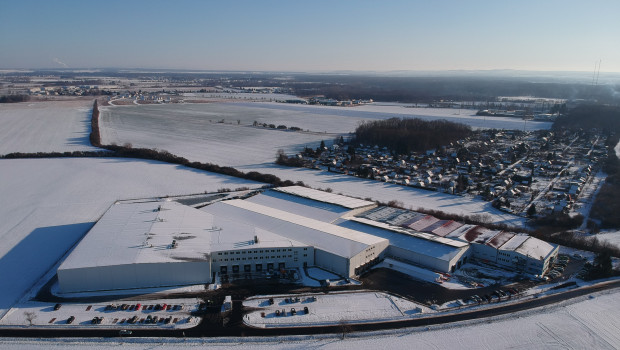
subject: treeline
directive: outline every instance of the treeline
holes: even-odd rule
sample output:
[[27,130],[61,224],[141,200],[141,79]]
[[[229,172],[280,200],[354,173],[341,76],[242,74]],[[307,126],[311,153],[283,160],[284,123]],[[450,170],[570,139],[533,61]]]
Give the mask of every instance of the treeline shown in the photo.
[[0,156],[0,158],[7,159],[34,158],[64,158],[95,157],[109,157],[115,155],[109,152],[103,151],[72,151],[70,152],[41,152],[31,153],[15,152]]
[[[286,82],[285,86],[292,88],[296,96],[313,96],[320,95],[339,100],[362,99],[372,99],[376,101],[411,103],[429,103],[435,101],[495,101],[497,96],[544,96],[550,98],[577,99],[595,99],[603,103],[616,104],[620,103],[620,96],[616,92],[620,89],[618,85],[604,85],[594,86],[582,83],[569,83],[552,78],[536,77],[517,77],[504,75],[488,76],[481,75],[468,77],[460,76],[439,76],[398,77],[378,76],[348,75],[296,75],[293,80]],[[280,80],[276,84],[283,84]]]
[[620,228],[620,160],[615,153],[614,147],[618,144],[620,138],[619,134],[607,139],[607,146],[609,147],[608,158],[602,169],[608,174],[606,179],[594,200],[589,217],[600,221],[600,228],[606,229],[613,228]]
[[19,95],[6,95],[0,96],[0,103],[13,103],[24,102],[29,100],[29,96],[27,95],[23,95],[17,94]]
[[105,145],[101,144],[101,140],[99,124],[99,111],[97,102],[95,99],[91,120],[92,125],[91,129],[90,140],[92,145],[109,150],[112,153],[105,153],[105,156],[130,158],[147,159],[176,164],[192,168],[211,172],[269,184],[280,187],[296,185],[290,180],[282,180],[277,176],[270,174],[265,174],[253,171],[245,173],[231,167],[224,167],[210,163],[192,162],[185,158],[173,154],[167,151],[163,150],[140,148],[134,148],[129,144],[121,146],[117,145]]
[[91,126],[90,141],[93,146],[100,147],[101,145],[101,139],[99,125],[99,117],[100,113],[98,107],[98,103],[96,98],[93,105],[93,109],[91,117]]
[[554,122],[553,127],[555,129],[565,128],[570,129],[587,129],[598,128],[598,129],[610,132],[620,132],[620,107],[617,107],[605,105],[581,105],[576,107],[560,117]]
[[385,120],[367,121],[358,126],[355,132],[355,137],[353,141],[355,144],[376,145],[388,148],[398,154],[407,154],[413,151],[422,151],[440,147],[459,140],[471,135],[472,131],[470,127],[466,125],[442,120],[426,121],[416,118],[393,118]]

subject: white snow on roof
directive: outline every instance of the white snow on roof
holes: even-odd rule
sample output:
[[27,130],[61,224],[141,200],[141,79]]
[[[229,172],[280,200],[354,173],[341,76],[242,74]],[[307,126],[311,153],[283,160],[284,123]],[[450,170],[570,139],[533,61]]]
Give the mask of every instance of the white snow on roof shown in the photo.
[[276,188],[275,190],[286,193],[323,202],[334,204],[350,209],[354,209],[376,205],[376,203],[359,199],[313,189],[300,186],[290,186],[286,187]]
[[351,210],[342,206],[318,201],[286,193],[279,191],[269,190],[260,194],[250,197],[246,201],[263,205],[321,221],[326,222],[333,222]]
[[[390,245],[400,248],[412,251],[442,260],[449,261],[457,255],[463,249],[467,249],[468,244],[463,242],[457,242],[453,245],[445,241],[451,241],[437,236],[424,234],[413,233],[409,233],[404,230],[388,224],[378,222],[362,218],[354,217],[347,221],[340,223],[341,226],[356,230],[362,231],[389,240]],[[436,239],[428,239],[424,236],[435,238],[441,238],[441,242]]]
[[501,250],[515,251],[519,246],[527,240],[527,239],[531,237],[525,234],[517,234],[499,248]]
[[[211,235],[208,229],[211,227],[211,217],[207,214],[196,209],[173,202],[148,202],[125,204],[117,203],[112,206],[82,240],[71,254],[61,265],[61,269],[128,264],[185,261],[206,261],[210,252]],[[177,243],[176,248],[170,247],[174,239]]]
[[469,224],[465,224],[446,235],[445,237],[449,238],[462,239],[463,234],[476,226],[476,225]]
[[363,251],[370,245],[384,242],[384,239],[316,220],[289,213],[276,209],[242,200],[230,200],[213,204],[200,209],[216,216],[222,216],[296,240],[334,254],[350,258]]
[[378,227],[387,230],[414,237],[420,238],[425,240],[439,243],[453,247],[459,248],[468,246],[468,243],[455,240],[438,236],[432,234],[420,232],[416,232],[395,226],[389,224],[363,218],[359,217],[350,217],[345,219],[357,222],[372,226]]
[[[266,230],[242,223],[237,220],[214,215],[206,213],[212,217],[215,229],[212,232],[211,251],[237,250],[265,248],[298,247],[307,245],[291,239]],[[254,236],[258,237],[258,242],[254,242]]]
[[521,254],[528,256],[535,259],[542,260],[546,258],[555,250],[556,246],[553,245],[539,239],[532,237],[530,237],[522,243],[515,251]]
[[[148,202],[146,203],[118,203],[112,206],[84,238],[70,255],[62,264],[60,269],[65,269],[128,264],[173,262],[184,261],[208,261],[210,255],[213,251],[252,249],[270,247],[289,247],[306,245],[263,229],[259,229],[230,218],[220,217],[174,202]],[[176,248],[171,246],[173,239],[176,243]],[[259,237],[258,242],[254,242],[254,236]]]

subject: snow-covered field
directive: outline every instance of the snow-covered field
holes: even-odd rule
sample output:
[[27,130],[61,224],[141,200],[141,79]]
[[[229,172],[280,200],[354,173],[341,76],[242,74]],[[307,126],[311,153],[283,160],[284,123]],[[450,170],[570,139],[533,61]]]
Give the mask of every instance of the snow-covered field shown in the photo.
[[127,350],[158,349],[171,349],[205,347],[212,349],[326,349],[409,349],[413,348],[452,349],[575,349],[616,349],[620,347],[620,292],[616,291],[598,293],[591,298],[584,297],[540,309],[521,312],[488,319],[435,326],[384,331],[347,334],[344,340],[340,340],[340,335],[322,335],[245,338],[193,338],[170,339],[159,338],[89,339],[1,339],[0,346],[4,349],[32,349],[36,350],[77,349],[110,349],[120,347]]
[[0,316],[12,305],[42,276],[53,266],[56,261],[82,237],[115,200],[123,199],[208,192],[214,192],[221,188],[254,187],[259,185],[249,181],[158,162],[127,159],[106,158],[86,159],[60,158],[56,159],[28,159],[0,160],[0,238],[0,279],[1,283],[0,302]]
[[[103,143],[123,144],[129,142],[135,147],[155,148],[162,149],[189,159],[229,166],[262,165],[274,162],[278,149],[282,149],[286,152],[297,152],[307,145],[316,148],[325,135],[321,135],[252,127],[253,120],[252,109],[247,108],[248,113],[235,109],[235,103],[210,103],[208,104],[189,104],[118,106],[101,108],[101,130]],[[242,121],[238,125],[237,120]]]
[[[433,120],[442,119],[465,124],[477,128],[487,128],[528,130],[550,129],[552,122],[530,121],[525,122],[519,118],[497,117],[484,117],[475,115],[478,110],[464,109],[434,108],[415,108],[411,104],[393,103],[376,103],[351,107],[304,105],[273,103],[258,103],[251,105],[253,109],[259,108],[269,110],[271,114],[280,115],[284,114],[287,118],[283,121],[302,119],[306,119],[313,125],[318,122],[326,128],[331,129],[335,132],[352,132],[359,122],[366,120],[388,119],[396,117],[419,118],[425,120]],[[340,129],[346,126],[350,129]],[[310,130],[322,130],[310,128]]]
[[[235,167],[243,172],[254,171],[273,174],[284,180],[301,181],[314,188],[330,188],[336,193],[386,202],[397,199],[407,207],[435,209],[457,214],[488,214],[493,221],[522,226],[524,219],[492,208],[491,203],[469,197],[462,197],[357,178],[325,171],[277,166],[274,162],[277,150],[282,149],[289,153],[299,152],[305,146],[316,147],[321,139],[332,140],[332,136],[263,129],[249,126],[254,121],[302,127],[320,131],[325,130],[343,132],[352,131],[360,120],[367,118],[376,119],[390,117],[388,113],[366,112],[366,116],[359,117],[358,108],[370,108],[375,106],[362,106],[353,108],[308,106],[273,103],[213,103],[207,104],[155,105],[105,107],[101,109],[102,120],[101,125],[103,142],[122,144],[129,142],[135,147],[142,147],[163,149],[193,161],[207,162]],[[428,118],[439,118],[447,109],[420,109],[435,113]],[[412,109],[399,106],[404,112]],[[395,107],[386,105],[388,111]],[[216,123],[224,119],[225,123]]]
[[618,247],[620,247],[620,231],[606,231],[595,235],[596,236],[593,236],[602,241],[607,242],[614,245]]
[[93,100],[52,101],[46,102],[18,103],[13,104],[7,103],[0,104],[0,155],[16,152],[37,152],[95,150],[89,143],[90,122]]

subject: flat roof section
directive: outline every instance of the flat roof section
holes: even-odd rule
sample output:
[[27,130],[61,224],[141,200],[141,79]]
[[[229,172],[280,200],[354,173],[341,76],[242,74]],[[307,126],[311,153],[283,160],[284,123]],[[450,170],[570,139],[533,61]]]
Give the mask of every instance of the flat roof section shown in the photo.
[[[437,243],[446,245],[457,248],[461,248],[469,246],[469,244],[465,242],[454,240],[455,239],[446,238],[427,233],[411,231],[405,228],[394,226],[386,223],[370,220],[365,218],[357,217],[349,217],[348,220],[361,223],[366,225],[380,228],[400,234],[414,237]],[[342,223],[338,224],[342,226]]]
[[442,260],[449,261],[460,253],[463,249],[467,249],[468,244],[464,243],[461,245],[451,245],[444,242],[439,242],[426,239],[415,234],[409,234],[403,231],[400,232],[395,230],[403,230],[396,227],[385,226],[386,224],[369,220],[362,218],[352,218],[351,220],[340,223],[341,226],[356,230],[362,231],[389,240],[390,245]]
[[489,246],[490,246],[497,249],[513,237],[516,235],[514,234],[506,231],[502,231],[496,235],[485,244]]
[[476,226],[477,225],[468,224],[464,224],[464,225],[454,230],[446,235],[445,237],[464,240],[463,234]]
[[337,205],[297,196],[279,191],[268,190],[244,200],[249,202],[259,204],[280,210],[307,217],[324,222],[333,222],[342,216],[351,211],[350,209]]
[[[196,209],[174,202],[148,202],[146,203],[117,203],[113,205],[109,209],[80,242],[74,250],[61,265],[58,269],[63,269],[143,263],[153,263],[187,261],[208,261],[208,255],[210,251],[211,235],[209,230],[212,226],[211,216]],[[175,249],[171,246],[173,239],[177,242]]]
[[482,226],[475,226],[463,234],[462,237],[465,240],[472,243],[484,244],[498,234],[500,231],[496,230],[492,230]]
[[531,236],[524,234],[517,234],[500,247],[499,249],[509,251],[514,251]]
[[423,231],[425,228],[430,226],[434,224],[440,220],[431,215],[427,215],[419,219],[408,225],[406,226],[409,228],[418,231]]
[[302,217],[297,215],[242,200],[228,200],[230,201],[219,202],[200,209],[216,216],[221,216],[236,220],[240,222],[284,236],[325,251],[348,258],[352,257],[363,251],[371,245],[385,242],[384,239],[316,220]]
[[312,199],[317,201],[335,204],[350,209],[356,209],[366,207],[375,206],[376,202],[367,201],[359,199],[313,189],[300,186],[291,186],[287,187],[283,187],[275,188],[274,190],[290,194],[301,197]]
[[515,251],[523,255],[525,255],[538,260],[544,260],[554,251],[555,247],[548,243],[539,239],[532,237],[530,237],[522,243]]
[[385,222],[395,226],[399,226],[411,223],[415,221],[417,217],[418,219],[426,215],[419,213],[397,208],[382,206],[367,211],[357,216],[362,217],[376,221]]

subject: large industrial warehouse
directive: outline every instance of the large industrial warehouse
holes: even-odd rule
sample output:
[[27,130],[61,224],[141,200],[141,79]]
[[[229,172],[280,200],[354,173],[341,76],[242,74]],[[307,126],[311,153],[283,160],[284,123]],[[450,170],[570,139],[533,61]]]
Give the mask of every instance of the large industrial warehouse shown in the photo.
[[261,191],[247,198],[216,201],[198,209],[172,201],[118,202],[107,211],[60,266],[57,272],[61,293],[186,285],[211,283],[217,275],[239,277],[315,265],[344,277],[356,276],[387,257],[418,267],[443,273],[456,271],[471,258],[481,259],[530,274],[542,274],[557,253],[558,247],[528,236],[489,230],[482,227],[445,221],[410,211],[386,207],[377,207],[376,203],[297,186]]

